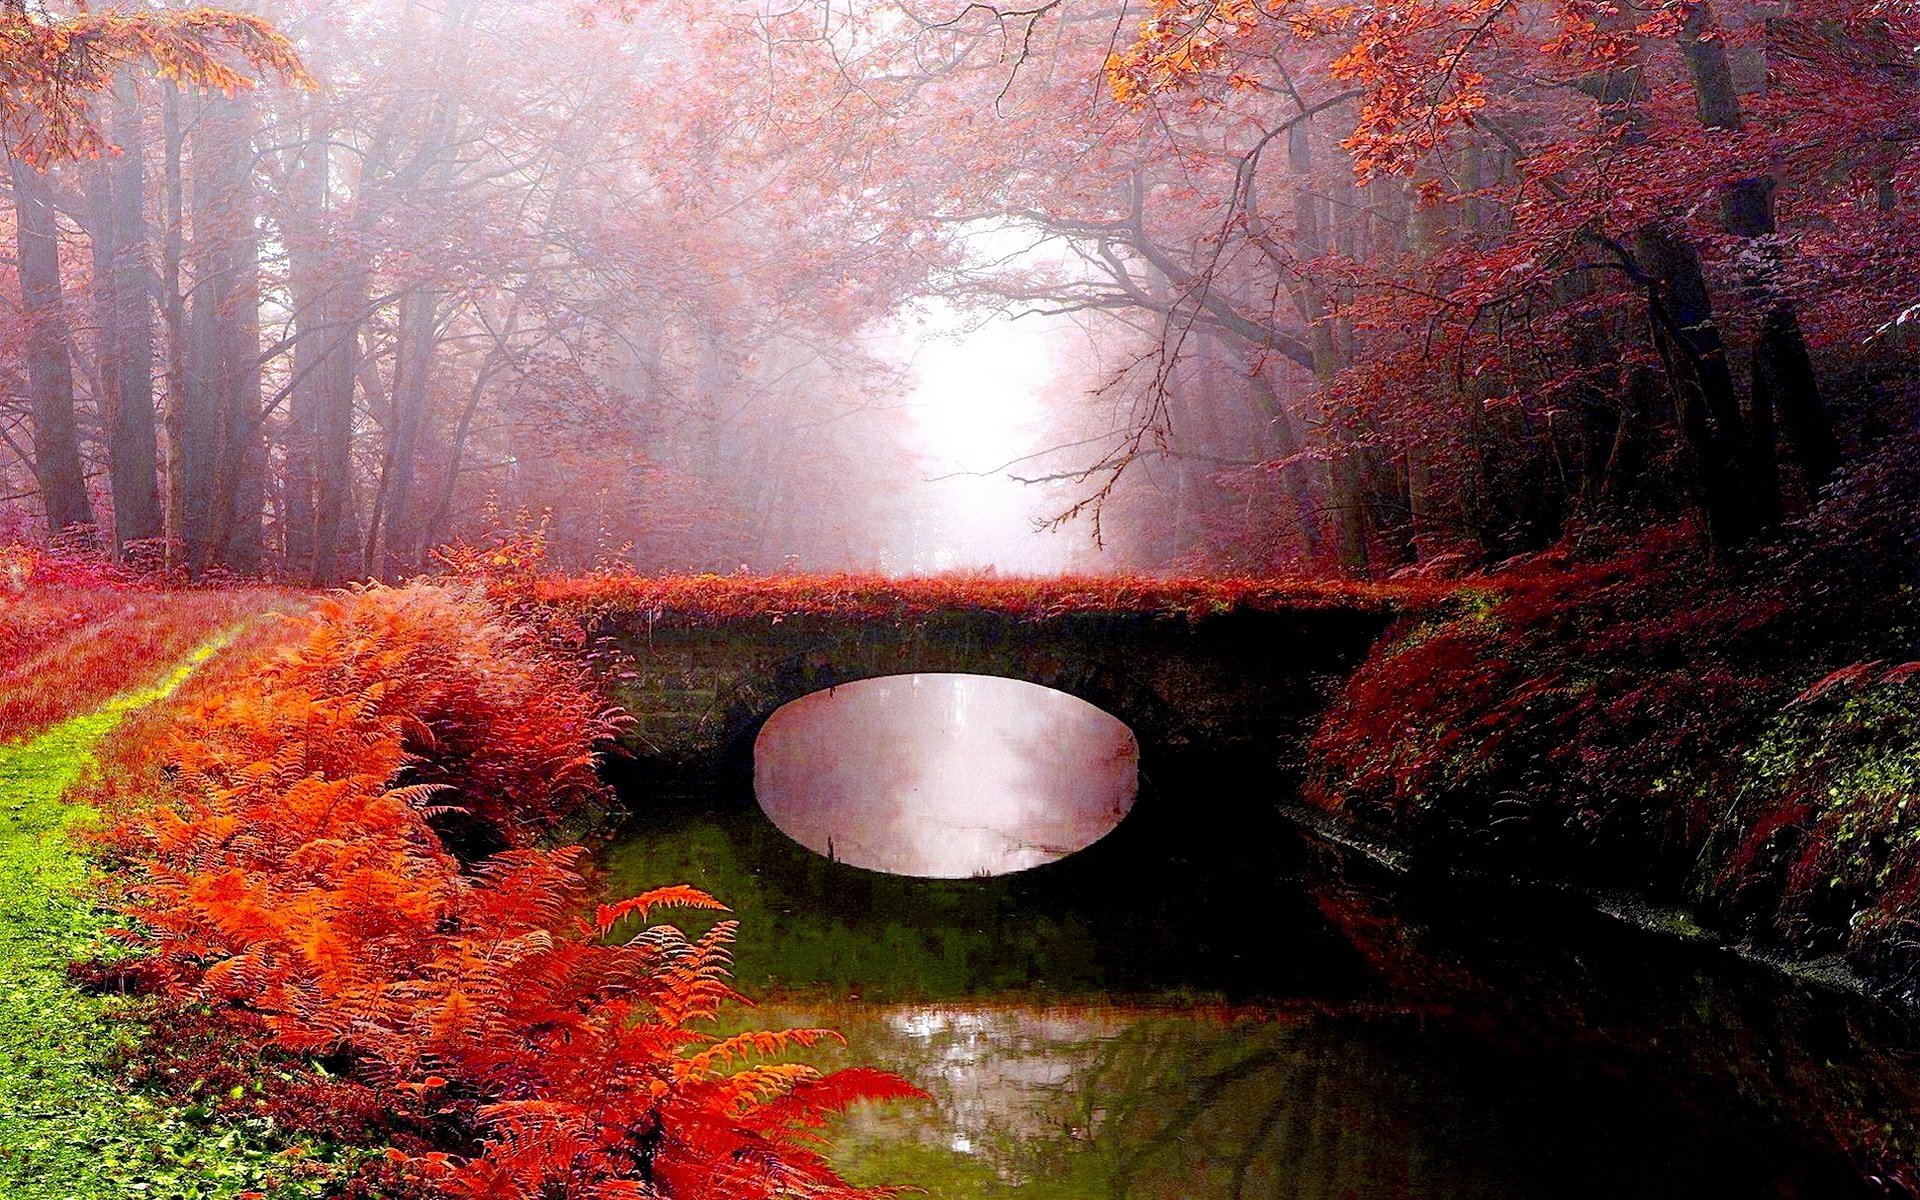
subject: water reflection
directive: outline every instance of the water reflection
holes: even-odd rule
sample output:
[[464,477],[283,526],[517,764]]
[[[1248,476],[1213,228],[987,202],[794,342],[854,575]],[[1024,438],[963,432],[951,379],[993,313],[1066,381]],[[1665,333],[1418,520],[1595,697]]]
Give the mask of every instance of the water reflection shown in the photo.
[[918,674],[863,680],[802,698],[779,709],[767,722],[754,747],[754,786],[761,806],[775,825],[798,843],[839,862],[892,874],[944,878],[1005,874],[1056,861],[1099,840],[1125,817],[1137,796],[1138,744],[1123,722],[1076,697],[1019,680],[958,674]]
[[832,1130],[835,1162],[861,1182],[917,1184],[935,1200],[1672,1200],[1841,1200],[1898,1195],[1920,1157],[1920,1042],[1903,1019],[1764,970],[1598,919],[1578,903],[1387,877],[1335,848],[1300,838],[1271,802],[1283,788],[1182,759],[1152,781],[1161,790],[1096,845],[1050,868],[983,880],[924,879],[857,869],[806,849],[778,829],[744,789],[697,782],[685,793],[638,792],[631,826],[600,858],[608,896],[624,896],[665,881],[688,882],[726,899],[743,925],[735,978],[765,1004],[742,1018],[754,1027],[827,1025],[844,1031],[851,1044],[808,1052],[823,1067],[863,1064],[899,1071],[931,1094],[932,1102],[860,1108]]
[[941,1200],[1249,1200],[1259,1197],[1323,1200],[1692,1200],[1705,1196],[1841,1198],[1865,1194],[1843,1158],[1807,1154],[1787,1130],[1742,1114],[1726,1127],[1700,1118],[1653,1080],[1565,1076],[1564,1065],[1488,1056],[1484,1043],[1457,1035],[1434,1012],[1417,1010],[1329,1011],[1301,1005],[1259,1013],[996,1008],[969,1005],[850,1011],[841,1006],[803,1015],[840,1024],[865,1060],[902,1072],[930,1093],[932,1105],[861,1108],[835,1129],[836,1161],[862,1182],[907,1179]]

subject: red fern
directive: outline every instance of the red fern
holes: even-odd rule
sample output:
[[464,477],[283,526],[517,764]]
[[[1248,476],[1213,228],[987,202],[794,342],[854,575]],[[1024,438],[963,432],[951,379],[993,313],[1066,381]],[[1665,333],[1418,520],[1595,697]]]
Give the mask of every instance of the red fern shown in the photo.
[[[417,1116],[437,1132],[390,1163],[418,1185],[447,1196],[528,1197],[858,1197],[886,1194],[845,1184],[808,1140],[825,1115],[857,1099],[914,1095],[905,1083],[870,1071],[825,1075],[800,1064],[765,1061],[836,1035],[797,1029],[717,1038],[702,1030],[736,997],[727,975],[734,924],[725,920],[697,939],[646,918],[659,907],[723,908],[697,889],[665,886],[580,917],[588,897],[577,848],[537,849],[533,840],[577,805],[601,800],[591,752],[614,726],[579,674],[478,601],[440,588],[362,591],[322,603],[279,648],[239,665],[187,706],[174,735],[157,745],[150,782],[166,800],[122,811],[113,837],[137,869],[122,901],[155,982],[169,996],[248,1016],[279,1050],[341,1060],[401,1125]],[[641,924],[623,941],[608,938],[630,918]]]

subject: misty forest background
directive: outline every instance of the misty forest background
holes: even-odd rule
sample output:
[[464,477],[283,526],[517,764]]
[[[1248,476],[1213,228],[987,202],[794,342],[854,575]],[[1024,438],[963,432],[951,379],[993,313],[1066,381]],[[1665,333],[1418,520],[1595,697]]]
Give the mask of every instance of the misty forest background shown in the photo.
[[[644,569],[923,569],[997,561],[968,542],[966,496],[945,478],[971,469],[1024,491],[1003,531],[1072,515],[1052,567],[1388,573],[1411,564],[1494,562],[1574,534],[1690,521],[1719,551],[1750,544],[1912,420],[1916,85],[1910,10],[1855,0],[1620,9],[1598,4],[1412,3],[1404,11],[1159,0],[1144,11],[1064,0],[1008,9],[466,1],[274,0],[242,7],[288,39],[293,57],[209,50],[235,77],[187,87],[164,60],[71,47],[106,86],[60,96],[71,111],[11,105],[0,310],[0,532],[98,544],[146,565],[324,583],[416,573],[438,544],[541,518],[560,566],[620,560]],[[955,463],[915,420],[932,385],[964,422],[970,388],[994,405],[994,359],[1010,327],[1044,348],[1045,368],[995,462]],[[82,7],[8,0],[15,35],[82,15]],[[915,341],[959,335],[930,384]]]

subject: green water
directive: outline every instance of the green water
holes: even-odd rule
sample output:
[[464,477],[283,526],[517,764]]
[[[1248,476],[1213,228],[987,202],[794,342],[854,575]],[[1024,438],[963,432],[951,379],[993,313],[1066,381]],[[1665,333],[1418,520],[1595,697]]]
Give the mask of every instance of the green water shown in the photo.
[[886,1066],[916,1082],[932,1101],[859,1110],[836,1128],[836,1162],[860,1181],[916,1184],[937,1197],[1428,1200],[1435,1198],[1849,1197],[1882,1194],[1864,1176],[1912,1140],[1920,1093],[1905,1031],[1877,1011],[1688,946],[1660,942],[1542,898],[1412,893],[1300,835],[1274,816],[1274,783],[1186,769],[1145,788],[1134,814],[1103,842],[1050,866],[990,880],[915,880],[849,869],[791,843],[756,809],[745,780],[629,796],[638,813],[601,858],[609,895],[671,880],[705,887],[733,905],[744,926],[736,966],[741,989],[768,1002],[745,1019],[762,1026],[829,1024],[848,1034],[849,1046],[821,1060]]

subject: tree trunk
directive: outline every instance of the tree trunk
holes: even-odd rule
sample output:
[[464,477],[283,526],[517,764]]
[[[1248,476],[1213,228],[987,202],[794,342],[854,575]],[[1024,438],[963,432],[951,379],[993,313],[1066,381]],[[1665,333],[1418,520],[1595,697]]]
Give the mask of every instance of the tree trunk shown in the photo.
[[1696,464],[1701,500],[1710,539],[1718,551],[1740,546],[1771,520],[1777,499],[1751,490],[1758,474],[1751,465],[1747,431],[1696,251],[1681,232],[1657,222],[1639,230],[1634,251],[1645,277],[1655,339],[1675,391],[1678,423]]
[[[1811,494],[1830,482],[1839,465],[1838,444],[1795,310],[1780,286],[1772,180],[1763,176],[1736,181],[1722,195],[1723,225],[1730,234],[1753,241],[1753,248],[1740,256],[1743,299],[1759,313],[1751,360],[1751,409],[1755,436],[1750,469],[1755,473],[1755,488],[1778,490],[1773,438],[1775,414],[1784,425]],[[1743,126],[1741,103],[1722,36],[1717,35],[1710,3],[1693,6],[1678,39],[1689,68],[1699,119],[1709,128],[1736,132]]]
[[383,578],[398,578],[419,568],[415,508],[415,455],[424,414],[437,328],[437,294],[424,288],[409,293],[401,302],[396,343],[391,412],[382,488],[384,512],[377,511],[368,531],[369,559]]
[[254,573],[260,566],[265,457],[260,425],[258,306],[258,246],[253,211],[251,122],[241,101],[215,96],[204,101],[193,149],[193,279],[183,424],[187,543],[190,568],[197,573],[216,563],[238,573]]
[[10,163],[16,213],[17,268],[26,323],[25,361],[34,431],[34,472],[50,535],[59,535],[77,527],[92,527],[93,516],[86,488],[75,415],[70,336],[61,281],[57,225],[48,177],[15,157]]
[[184,158],[185,140],[179,88],[169,81],[163,85],[163,156],[165,225],[162,249],[162,313],[167,333],[166,395],[164,422],[167,443],[165,497],[169,565],[195,569],[190,547],[196,534],[194,513],[205,514],[205,504],[194,505],[194,487],[202,480],[211,480],[210,454],[204,446],[190,446],[189,419],[191,415],[188,313],[183,281],[185,218]]
[[101,376],[109,385],[107,424],[116,547],[160,537],[164,531],[157,476],[157,443],[152,372],[154,355],[151,293],[147,261],[147,233],[144,214],[144,140],[141,116],[132,79],[124,74],[115,85],[113,136],[122,153],[108,169],[110,201],[99,236],[109,239],[108,302],[101,313],[100,338]]
[[303,231],[287,241],[296,333],[286,463],[286,543],[289,568],[315,585],[340,583],[350,572],[347,535],[352,498],[350,449],[360,318],[367,299],[364,270],[357,264],[341,260],[324,242],[329,204],[329,166],[324,134],[317,131],[292,171],[291,201],[298,209]]
[[1265,368],[1257,368],[1250,373],[1252,395],[1265,421],[1273,451],[1286,464],[1280,468],[1281,488],[1291,508],[1298,531],[1302,556],[1309,562],[1318,560],[1324,552],[1324,541],[1308,467],[1303,458],[1306,448],[1296,420],[1280,396]]
[[[1342,572],[1363,577],[1369,573],[1368,523],[1357,422],[1322,398],[1323,427],[1329,444],[1328,485],[1337,562]],[[1313,190],[1310,121],[1302,118],[1289,130],[1289,164],[1295,179],[1295,241],[1303,258],[1317,258],[1324,249],[1318,197]],[[1303,279],[1296,293],[1309,333],[1315,375],[1324,393],[1343,365],[1320,287],[1315,280]]]

